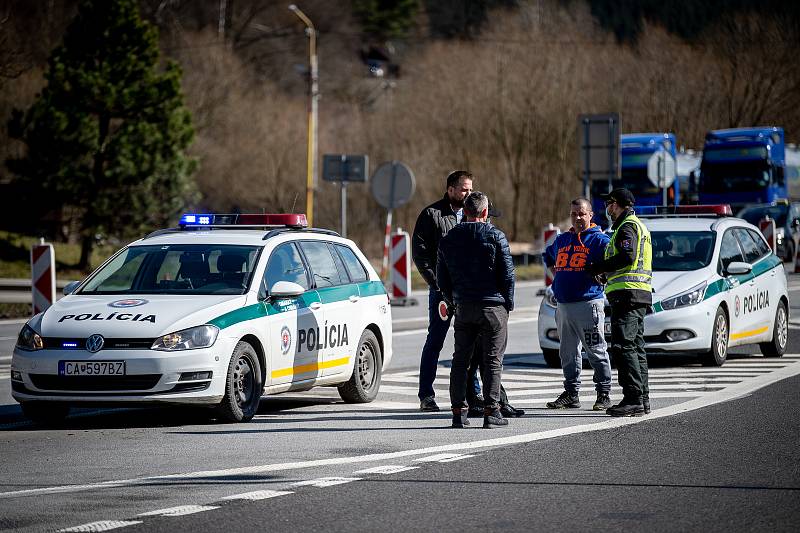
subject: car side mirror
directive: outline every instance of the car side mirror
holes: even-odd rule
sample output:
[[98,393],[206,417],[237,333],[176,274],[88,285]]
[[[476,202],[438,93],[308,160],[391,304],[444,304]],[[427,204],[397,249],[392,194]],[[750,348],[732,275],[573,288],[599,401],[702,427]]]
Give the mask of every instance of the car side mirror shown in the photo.
[[68,283],[63,287],[62,291],[65,296],[73,293],[81,283],[81,281],[72,281]]
[[752,271],[752,267],[749,263],[734,261],[729,264],[726,269],[726,274],[731,275],[741,275],[750,273]]
[[269,291],[269,297],[276,298],[293,298],[299,296],[305,292],[305,288],[296,283],[287,281],[279,281],[272,285]]

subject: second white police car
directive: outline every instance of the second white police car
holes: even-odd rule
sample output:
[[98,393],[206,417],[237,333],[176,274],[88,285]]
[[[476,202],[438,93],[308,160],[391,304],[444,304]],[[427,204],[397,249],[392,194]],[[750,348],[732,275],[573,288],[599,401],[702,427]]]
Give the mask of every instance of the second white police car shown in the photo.
[[[732,217],[730,206],[686,206],[675,208],[673,215],[649,214],[643,209],[637,209],[637,213],[651,233],[653,252],[653,306],[645,318],[645,348],[649,354],[695,354],[706,364],[720,366],[724,364],[730,347],[742,345],[757,345],[764,356],[779,357],[785,352],[788,335],[788,297],[786,276],[782,262],[773,252],[757,228],[741,219]],[[560,367],[559,341],[555,320],[557,303],[548,288],[539,312],[538,330],[540,344],[549,367]],[[611,331],[607,316],[605,332],[608,340]]]
[[370,402],[378,395],[382,372],[392,357],[391,309],[382,281],[354,243],[331,231],[306,228],[305,215],[206,215],[183,215],[179,228],[157,231],[119,251],[82,282],[75,282],[64,289],[69,294],[27,323],[20,332],[11,365],[12,394],[29,418],[50,423],[66,416],[72,406],[103,404],[177,403],[215,406],[220,417],[229,421],[247,421],[256,414],[262,394],[306,390],[318,385],[335,386],[345,402]]

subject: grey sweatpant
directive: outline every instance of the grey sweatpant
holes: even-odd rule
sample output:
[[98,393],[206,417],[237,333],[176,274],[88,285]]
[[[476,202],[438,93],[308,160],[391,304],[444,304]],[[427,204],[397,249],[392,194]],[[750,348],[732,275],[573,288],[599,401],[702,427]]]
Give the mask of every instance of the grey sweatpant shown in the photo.
[[559,303],[556,310],[556,319],[560,343],[559,351],[564,378],[564,389],[571,393],[578,393],[581,385],[580,374],[582,365],[581,344],[586,352],[590,363],[594,370],[593,380],[597,392],[609,392],[611,387],[611,368],[603,332],[605,316],[604,311],[604,300],[600,298],[595,300],[570,303]]

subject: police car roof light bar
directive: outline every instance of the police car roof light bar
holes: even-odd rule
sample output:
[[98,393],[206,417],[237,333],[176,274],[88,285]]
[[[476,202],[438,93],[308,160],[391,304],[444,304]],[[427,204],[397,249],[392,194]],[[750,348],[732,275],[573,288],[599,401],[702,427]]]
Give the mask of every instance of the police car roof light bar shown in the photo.
[[250,227],[254,228],[273,227],[306,228],[308,224],[305,214],[198,214],[186,213],[181,218],[179,224],[180,228],[200,228],[204,227],[223,228],[241,228]]
[[733,216],[732,207],[727,204],[711,204],[707,205],[698,205],[660,206],[640,206],[635,208],[637,216],[646,217],[662,217],[667,216],[682,217],[702,217],[713,216],[720,217]]

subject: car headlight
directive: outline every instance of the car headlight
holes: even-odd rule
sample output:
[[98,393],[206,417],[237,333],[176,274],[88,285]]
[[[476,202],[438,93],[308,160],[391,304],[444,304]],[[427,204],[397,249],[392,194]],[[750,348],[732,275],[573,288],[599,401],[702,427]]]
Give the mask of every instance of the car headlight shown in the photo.
[[555,308],[557,307],[558,303],[551,288],[549,286],[545,292],[544,302],[549,306]]
[[667,299],[661,301],[661,305],[664,310],[671,310],[676,308],[694,305],[702,301],[707,287],[707,282],[704,282],[682,293]]
[[36,351],[44,348],[42,337],[32,328],[26,324],[21,330],[18,336],[16,347],[29,351]]
[[204,348],[212,346],[216,340],[220,329],[212,325],[203,325],[167,334],[156,339],[150,349],[164,351],[174,351]]

